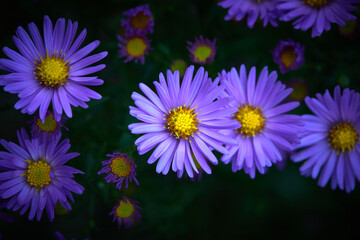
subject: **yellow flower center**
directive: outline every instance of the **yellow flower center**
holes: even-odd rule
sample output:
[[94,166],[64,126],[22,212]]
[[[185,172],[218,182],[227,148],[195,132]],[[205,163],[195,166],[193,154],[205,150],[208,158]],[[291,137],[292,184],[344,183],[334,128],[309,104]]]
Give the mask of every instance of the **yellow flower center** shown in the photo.
[[128,55],[135,57],[137,57],[145,54],[145,51],[147,47],[147,45],[143,39],[138,37],[136,37],[129,40],[126,45],[126,48]]
[[36,68],[34,69],[35,71],[36,77],[40,82],[40,84],[44,85],[47,87],[57,87],[57,88],[66,83],[67,79],[69,76],[69,62],[65,61],[64,61],[63,57],[56,56],[55,53],[50,57],[47,53],[47,55],[43,60],[42,56],[41,59],[37,61]]
[[110,164],[111,170],[112,172],[120,177],[128,177],[131,171],[132,162],[127,160],[128,159],[124,159],[124,157],[118,157],[113,159],[111,165]]
[[36,187],[36,191],[41,188],[49,184],[51,180],[50,175],[51,167],[47,163],[44,157],[41,161],[33,162],[34,161],[25,160],[29,163],[28,168],[25,174],[24,174],[27,178],[27,182],[32,186]]
[[207,58],[211,55],[212,51],[212,49],[210,47],[206,46],[201,46],[197,47],[194,53],[194,57],[200,61],[205,62]]
[[292,65],[294,61],[296,61],[298,55],[295,53],[294,52],[294,47],[287,47],[282,53],[280,57],[282,62],[285,66],[287,68],[288,68]]
[[39,117],[39,119],[37,119],[36,124],[42,131],[47,132],[52,132],[56,130],[57,124],[51,113],[45,118],[44,125]]
[[243,125],[236,131],[238,132],[245,136],[249,137],[250,136],[255,136],[255,134],[261,132],[265,125],[265,119],[262,114],[262,112],[259,108],[255,108],[250,105],[246,105],[239,107],[239,110],[237,111],[235,115],[235,119],[238,120],[241,125]]
[[332,128],[329,132],[329,140],[331,147],[339,152],[350,151],[355,145],[359,140],[359,135],[356,130],[354,126],[351,123],[347,122],[343,122],[335,125]]
[[144,14],[143,10],[136,15],[131,18],[130,22],[132,26],[136,29],[140,29],[144,30],[147,26],[148,25],[147,21],[152,19],[152,17],[150,16],[144,15]]
[[303,0],[305,4],[307,4],[311,6],[312,7],[319,8],[327,4],[330,0]]
[[198,130],[197,125],[199,122],[197,116],[196,118],[197,113],[194,113],[195,109],[194,108],[186,107],[185,108],[185,105],[180,107],[176,108],[170,110],[168,114],[165,115],[167,124],[166,127],[169,131],[171,135],[175,136],[177,138],[182,138],[189,139],[189,137],[194,135],[193,134]]
[[119,205],[116,210],[116,212],[117,216],[121,218],[125,218],[129,217],[133,214],[134,210],[134,207],[132,203],[128,200],[125,202],[122,200],[121,200]]
[[171,65],[171,69],[173,73],[174,72],[177,70],[179,71],[179,75],[182,76],[184,76],[187,66],[186,62],[184,60],[180,59],[177,59],[179,60],[175,60]]

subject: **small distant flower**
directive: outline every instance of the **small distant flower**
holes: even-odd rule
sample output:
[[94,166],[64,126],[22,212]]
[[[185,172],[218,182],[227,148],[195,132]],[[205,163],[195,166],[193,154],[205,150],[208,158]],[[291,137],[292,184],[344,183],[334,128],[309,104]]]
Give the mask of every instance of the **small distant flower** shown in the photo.
[[119,56],[121,57],[125,57],[124,63],[128,62],[132,60],[136,63],[140,60],[140,61],[143,65],[145,61],[145,57],[152,48],[150,46],[151,39],[150,41],[145,35],[137,33],[127,33],[124,38],[119,35],[117,35],[118,41],[119,39],[119,43],[118,45],[120,49],[119,52]]
[[303,64],[304,60],[304,46],[303,46],[299,43],[293,41],[293,40],[290,39],[286,41],[282,40],[277,44],[275,48],[272,52],[273,56],[275,62],[279,65],[281,73],[285,73],[289,71],[290,70],[295,70],[297,69]]
[[137,222],[141,222],[140,221],[142,217],[138,211],[142,209],[138,206],[138,202],[128,198],[124,197],[123,198],[123,199],[118,201],[117,203],[109,214],[109,215],[113,215],[113,222],[117,221],[118,227],[120,229],[121,229],[121,225],[124,225],[125,229],[127,229],[132,226]]
[[345,26],[345,22],[347,21],[356,19],[356,17],[349,12],[356,10],[356,8],[353,4],[360,2],[359,0],[278,0],[279,4],[278,3],[277,8],[281,11],[283,11],[283,15],[281,16],[281,20],[288,21],[295,19],[297,19],[293,24],[295,29],[302,29],[300,30],[305,31],[312,27],[312,37],[320,36],[324,30],[329,31],[331,27],[331,23],[335,23],[341,26]]
[[339,31],[342,37],[343,36],[347,38],[351,38],[350,39],[354,37],[354,36],[358,30],[359,29],[359,25],[357,20],[351,20],[346,22],[345,26],[341,27],[340,25],[339,27]]
[[232,161],[232,169],[234,172],[242,169],[254,179],[256,170],[264,175],[266,168],[280,161],[284,161],[285,154],[293,150],[295,144],[299,144],[298,132],[302,127],[301,117],[286,113],[296,108],[300,104],[297,102],[283,103],[283,100],[291,93],[292,89],[286,89],[284,84],[277,81],[277,73],[274,71],[268,74],[267,67],[263,68],[256,82],[256,70],[253,66],[247,76],[245,65],[241,65],[239,74],[234,67],[230,72],[223,71],[219,76],[221,83],[226,86],[225,92],[225,96],[232,96],[236,99],[227,106],[230,108],[236,107],[238,110],[231,117],[241,123],[241,128],[235,127],[221,131],[230,139],[237,140],[238,144],[234,146],[225,146],[229,153],[223,155],[222,160],[226,164]]
[[354,90],[344,89],[342,94],[339,86],[335,86],[334,97],[332,97],[327,89],[324,95],[317,94],[315,98],[306,97],[305,102],[310,109],[315,115],[303,115],[302,117],[305,124],[301,134],[301,142],[297,147],[300,151],[292,155],[292,160],[296,162],[305,161],[300,168],[301,175],[310,176],[314,179],[318,178],[318,185],[323,187],[331,180],[331,189],[339,188],[348,192],[354,190],[355,186],[355,179],[360,180],[360,94],[355,92]]
[[61,118],[59,122],[56,122],[53,113],[48,111],[45,116],[45,120],[43,123],[38,114],[31,120],[27,122],[32,125],[31,126],[31,136],[34,138],[46,138],[51,141],[51,138],[55,138],[61,135],[61,127],[62,127],[67,130],[68,130],[64,124],[67,118],[63,116]]
[[263,25],[264,27],[270,22],[271,25],[275,27],[278,26],[277,20],[280,12],[276,8],[276,0],[223,0],[217,4],[224,8],[229,8],[228,13],[225,17],[225,20],[232,20],[234,17],[236,21],[241,21],[247,14],[247,24],[249,28],[253,28],[256,21],[259,16],[263,21]]
[[154,93],[149,87],[142,83],[139,86],[146,97],[134,92],[132,97],[137,107],[130,106],[130,114],[143,122],[130,124],[129,128],[133,134],[145,134],[134,141],[140,156],[155,148],[148,160],[149,164],[153,163],[159,159],[156,168],[157,173],[162,173],[166,175],[171,167],[174,172],[185,171],[191,179],[199,171],[194,162],[192,155],[193,153],[200,166],[207,174],[211,174],[211,169],[207,162],[217,165],[218,161],[211,149],[214,149],[222,153],[229,153],[222,144],[237,145],[236,140],[228,138],[219,133],[219,129],[226,129],[241,126],[238,122],[230,118],[231,114],[236,112],[236,107],[226,109],[222,108],[233,99],[225,98],[221,100],[216,100],[224,91],[225,86],[219,86],[217,81],[213,81],[208,77],[208,73],[201,66],[193,78],[194,66],[189,66],[186,71],[181,84],[178,70],[173,73],[169,69],[167,72],[167,81],[161,72],[159,76],[159,82],[154,82],[157,93]]
[[126,32],[140,32],[144,34],[153,33],[154,24],[154,20],[148,4],[138,6],[122,13],[128,18],[121,20],[121,26],[125,28]]
[[190,58],[193,63],[203,64],[210,63],[213,61],[216,53],[217,48],[216,45],[216,40],[215,38],[212,42],[210,39],[200,36],[199,38],[195,38],[195,42],[193,43],[189,41],[186,43],[190,46],[187,47],[190,53]]
[[40,119],[44,122],[47,111],[51,102],[56,121],[60,121],[63,110],[70,119],[72,115],[71,105],[75,107],[80,106],[84,108],[89,106],[85,103],[91,99],[100,99],[102,96],[84,85],[102,85],[104,81],[96,77],[84,76],[101,70],[106,66],[103,64],[89,67],[104,58],[108,52],[103,52],[86,57],[89,54],[99,45],[100,41],[95,41],[79,49],[86,35],[86,29],[83,30],[75,40],[78,23],[68,20],[67,26],[64,18],[58,19],[54,27],[49,17],[45,15],[44,20],[44,38],[42,38],[38,29],[33,22],[28,25],[30,36],[22,27],[18,27],[16,34],[13,38],[14,42],[21,54],[6,47],[3,48],[4,53],[11,59],[0,59],[0,69],[11,72],[10,74],[4,75],[0,75],[0,85],[5,85],[4,90],[12,93],[16,93],[20,99],[15,105],[15,109],[21,109],[21,113],[33,114],[38,108]]
[[37,138],[31,140],[23,128],[17,134],[20,145],[10,142],[4,140],[0,140],[1,145],[10,152],[0,152],[0,168],[5,167],[8,169],[0,173],[0,183],[1,197],[8,200],[7,208],[15,211],[19,209],[21,216],[30,208],[28,219],[31,220],[35,218],[39,221],[45,208],[48,215],[49,220],[53,221],[54,215],[54,211],[57,201],[68,210],[72,210],[67,198],[73,201],[72,192],[82,194],[84,188],[79,184],[73,180],[74,174],[83,172],[72,167],[63,165],[71,159],[79,155],[78,153],[66,153],[70,146],[68,138],[59,143],[60,136],[49,141],[41,141]]
[[290,81],[287,85],[287,87],[292,88],[293,90],[289,96],[290,99],[293,100],[297,101],[302,102],[308,94],[309,91],[306,82],[302,79],[297,78]]
[[124,181],[125,181],[125,187],[128,188],[128,183],[133,181],[138,185],[140,184],[136,178],[136,174],[135,170],[136,166],[135,162],[126,155],[118,152],[115,153],[106,155],[106,156],[111,158],[110,160],[102,161],[103,168],[98,172],[98,176],[103,173],[108,173],[105,177],[105,182],[116,183],[116,187],[120,190]]
[[[55,232],[54,234],[57,240],[66,240],[66,238],[59,232]],[[73,238],[72,238],[71,240],[77,240]],[[86,240],[88,240],[88,238],[83,239]]]
[[187,63],[183,60],[182,59],[178,59],[174,61],[173,61],[171,65],[171,71],[174,72],[177,70],[179,71],[180,77],[183,77],[185,73],[187,67]]

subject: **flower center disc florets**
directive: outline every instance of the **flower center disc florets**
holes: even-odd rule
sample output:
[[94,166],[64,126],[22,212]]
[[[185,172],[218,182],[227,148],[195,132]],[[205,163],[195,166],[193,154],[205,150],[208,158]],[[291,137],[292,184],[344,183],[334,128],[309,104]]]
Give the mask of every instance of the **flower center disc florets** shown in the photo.
[[327,4],[329,4],[327,3],[331,1],[329,0],[303,0],[305,4],[307,4],[311,6],[312,7],[319,8]]
[[40,118],[37,119],[36,124],[42,131],[47,132],[52,132],[56,130],[57,124],[51,113],[45,118],[45,120],[43,124]]
[[120,177],[126,177],[130,175],[132,163],[133,162],[129,161],[123,157],[117,157],[113,159],[110,166],[112,172]]
[[147,26],[148,25],[147,21],[151,19],[151,16],[144,15],[144,12],[142,11],[140,12],[131,18],[131,25],[136,29],[140,29],[144,30]]
[[40,82],[40,84],[44,85],[47,87],[57,87],[57,88],[66,83],[67,79],[69,76],[69,62],[65,61],[64,60],[64,56],[57,56],[55,52],[51,57],[47,54],[45,58],[40,57],[42,58],[39,60],[37,60],[37,62],[35,70],[36,77]]
[[119,205],[116,210],[116,212],[117,216],[122,218],[126,218],[132,215],[134,211],[134,207],[132,203],[129,201],[125,202],[122,200],[121,200]]
[[134,37],[136,38],[129,39],[126,45],[126,49],[128,54],[131,56],[135,57],[140,56],[145,54],[145,51],[147,47],[147,45],[143,39],[139,37]]
[[242,105],[244,106],[239,106],[239,110],[237,111],[235,115],[235,119],[239,121],[239,122],[242,126],[236,130],[238,131],[236,132],[240,133],[245,136],[255,136],[255,134],[261,132],[265,125],[265,118],[263,117],[262,112],[258,107],[256,108],[250,105]]
[[332,148],[338,151],[344,152],[345,151],[350,151],[355,145],[359,140],[359,135],[356,130],[354,126],[351,123],[347,122],[343,122],[333,126],[331,130],[329,132],[329,141]]
[[175,136],[176,138],[180,138],[189,139],[189,137],[194,135],[193,134],[198,130],[197,126],[199,122],[197,117],[195,116],[199,113],[194,113],[195,109],[194,108],[186,107],[185,105],[180,107],[169,110],[169,114],[166,114],[166,123],[167,121],[166,127],[169,131],[171,135]]
[[288,47],[282,52],[281,56],[281,60],[283,64],[284,64],[286,68],[289,68],[297,58],[299,56],[295,53],[294,52],[294,47]]
[[206,59],[210,56],[212,52],[212,48],[208,46],[200,46],[198,47],[197,47],[194,53],[194,57],[201,61],[206,61]]
[[46,161],[44,157],[41,161],[34,162],[32,161],[27,160],[28,164],[29,162],[28,168],[25,174],[24,174],[27,178],[27,182],[32,186],[34,186],[37,190],[49,184],[51,180],[50,175],[51,168]]

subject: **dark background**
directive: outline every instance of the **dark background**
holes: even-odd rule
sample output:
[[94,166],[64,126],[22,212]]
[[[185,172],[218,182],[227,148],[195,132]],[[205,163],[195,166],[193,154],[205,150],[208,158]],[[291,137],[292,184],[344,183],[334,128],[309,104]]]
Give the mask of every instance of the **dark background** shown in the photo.
[[[213,166],[213,175],[203,175],[202,180],[193,182],[188,179],[178,179],[172,171],[166,177],[155,172],[156,163],[149,166],[146,161],[150,154],[139,156],[133,143],[138,136],[132,136],[127,126],[137,120],[129,115],[129,105],[133,105],[130,95],[134,91],[140,92],[138,85],[141,81],[153,88],[152,82],[158,80],[158,74],[167,70],[175,59],[182,58],[190,64],[185,42],[201,35],[210,39],[217,38],[218,50],[213,63],[204,67],[214,79],[222,69],[229,70],[244,63],[247,67],[256,66],[259,72],[265,65],[271,70],[280,70],[274,62],[270,52],[280,40],[292,39],[305,45],[305,63],[300,69],[284,74],[279,73],[279,79],[287,84],[297,78],[303,79],[308,88],[308,95],[314,97],[316,92],[324,93],[327,88],[332,92],[337,84],[360,91],[359,32],[351,40],[340,36],[337,25],[332,25],[332,29],[316,38],[311,38],[311,33],[293,29],[291,23],[281,22],[278,28],[270,26],[263,28],[260,21],[252,30],[247,27],[246,22],[224,21],[227,10],[217,6],[217,1],[202,0],[198,1],[185,0],[175,1],[154,0],[149,2],[155,21],[154,33],[150,36],[154,50],[147,54],[145,64],[123,63],[123,59],[119,59],[116,35],[121,32],[120,23],[123,11],[148,2],[142,1],[110,1],[32,0],[14,1],[5,0],[0,2],[0,47],[6,46],[17,50],[11,39],[18,25],[27,29],[27,23],[34,21],[42,32],[43,17],[46,13],[54,23],[60,17],[79,22],[78,34],[85,27],[88,32],[84,45],[97,39],[102,43],[93,53],[107,50],[109,54],[102,62],[108,66],[96,75],[105,80],[104,85],[92,88],[104,97],[100,100],[91,100],[88,109],[73,108],[73,118],[65,122],[70,131],[64,133],[64,137],[70,138],[72,146],[69,152],[80,152],[80,156],[67,163],[83,171],[86,175],[77,175],[74,179],[85,187],[83,195],[75,195],[74,209],[64,216],[56,215],[53,222],[49,223],[45,211],[40,222],[27,220],[28,211],[22,217],[16,212],[1,210],[15,219],[14,223],[0,222],[0,231],[5,239],[54,239],[54,231],[60,231],[66,238],[115,239],[196,239],[219,239],[236,238],[241,239],[268,238],[314,239],[325,238],[360,239],[360,193],[359,184],[349,195],[343,191],[319,187],[316,180],[301,176],[298,169],[302,165],[288,161],[283,170],[274,166],[264,175],[257,175],[254,180],[242,172],[233,173],[230,167],[220,162],[218,166]],[[118,191],[113,184],[105,183],[102,176],[97,175],[106,154],[119,151],[126,153],[138,164],[137,176],[141,186],[132,185],[126,190]],[[22,127],[30,128],[25,122],[33,116],[23,115],[12,107],[18,99],[16,95],[5,92],[0,88],[0,138],[16,142],[16,131]],[[140,202],[142,222],[127,230],[119,230],[108,214],[116,202],[124,195]],[[309,112],[303,102],[294,113],[301,114]],[[360,16],[359,7],[355,15]],[[7,57],[1,52],[0,57]]]

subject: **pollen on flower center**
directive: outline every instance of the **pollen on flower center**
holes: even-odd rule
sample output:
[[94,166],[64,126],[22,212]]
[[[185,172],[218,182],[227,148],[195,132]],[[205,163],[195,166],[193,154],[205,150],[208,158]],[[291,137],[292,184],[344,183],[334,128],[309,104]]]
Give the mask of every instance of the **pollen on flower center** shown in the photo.
[[243,125],[236,131],[238,132],[245,136],[255,136],[255,134],[261,132],[265,125],[265,119],[262,114],[262,112],[259,108],[255,108],[250,105],[245,105],[243,106],[239,106],[239,110],[237,111],[235,115],[235,119],[238,120],[241,125]]
[[34,186],[37,190],[49,184],[51,180],[50,175],[51,168],[46,161],[44,157],[41,161],[34,162],[32,161],[27,160],[28,164],[29,162],[28,168],[25,174],[24,174],[27,178],[27,182],[32,186]]
[[329,132],[329,141],[332,148],[338,151],[344,152],[345,151],[350,151],[355,145],[359,140],[359,135],[356,130],[354,126],[351,123],[347,122],[343,122],[337,124],[333,126]]
[[327,4],[329,4],[327,3],[331,0],[303,0],[305,4],[307,4],[311,6],[312,7],[319,8]]
[[113,159],[110,166],[112,172],[120,177],[126,177],[130,175],[132,163],[131,161],[126,161],[128,160],[123,157],[117,157]]
[[134,207],[132,203],[128,200],[125,202],[122,200],[121,200],[119,205],[116,210],[116,214],[117,216],[122,218],[126,218],[132,215],[134,211]]
[[147,26],[148,25],[147,21],[150,20],[151,20],[151,16],[144,15],[144,14],[143,10],[136,15],[132,17],[130,22],[133,27],[137,29],[142,29],[144,30]]
[[201,61],[206,61],[207,58],[211,55],[212,51],[212,49],[210,47],[206,46],[200,46],[198,47],[197,47],[194,53],[194,57],[200,60]]
[[57,88],[66,83],[69,76],[69,62],[65,61],[63,55],[62,57],[58,56],[55,53],[51,56],[48,55],[44,58],[39,59],[41,60],[37,60],[37,63],[35,69],[36,79],[37,79],[41,82],[39,83],[48,87],[57,87]]
[[36,124],[42,131],[47,132],[52,132],[56,130],[57,124],[51,113],[45,118],[45,120],[43,124],[40,118],[37,119]]
[[185,105],[180,107],[176,108],[170,110],[168,114],[164,115],[167,117],[165,119],[167,123],[166,127],[169,131],[171,135],[175,136],[177,138],[182,138],[189,139],[189,137],[194,135],[193,134],[198,130],[197,125],[199,122],[197,116],[196,118],[197,113],[194,113],[195,109],[194,108],[186,107]]
[[289,68],[296,60],[298,56],[295,52],[294,54],[294,47],[287,47],[283,52],[280,57],[282,62],[285,66],[287,68]]
[[136,37],[131,39],[127,42],[126,47],[127,53],[131,56],[135,57],[140,56],[145,54],[145,51],[147,47],[147,45],[143,39],[138,37]]

